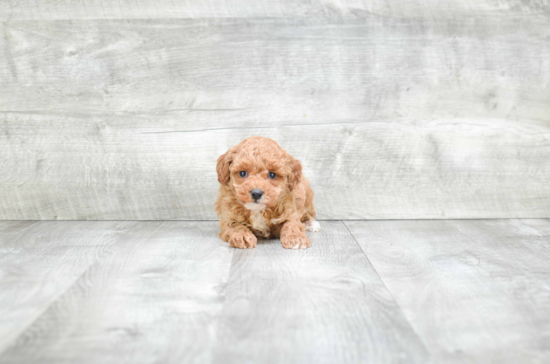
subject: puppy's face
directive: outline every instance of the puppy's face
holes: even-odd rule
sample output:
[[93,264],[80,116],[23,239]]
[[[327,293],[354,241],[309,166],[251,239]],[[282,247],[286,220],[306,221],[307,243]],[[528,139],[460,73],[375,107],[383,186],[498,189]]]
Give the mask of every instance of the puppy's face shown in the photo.
[[261,158],[246,154],[238,154],[230,168],[230,182],[235,195],[240,202],[246,207],[251,210],[260,210],[273,204],[278,198],[282,191],[287,188],[286,176],[287,174],[284,164],[280,160],[274,159],[270,161],[266,161]]
[[301,163],[281,149],[273,140],[260,137],[253,137],[243,141],[238,145],[232,148],[218,159],[218,165],[217,169],[219,182],[228,185],[233,194],[240,203],[250,210],[260,211],[267,207],[276,205],[282,195],[286,193],[300,183],[301,175]]

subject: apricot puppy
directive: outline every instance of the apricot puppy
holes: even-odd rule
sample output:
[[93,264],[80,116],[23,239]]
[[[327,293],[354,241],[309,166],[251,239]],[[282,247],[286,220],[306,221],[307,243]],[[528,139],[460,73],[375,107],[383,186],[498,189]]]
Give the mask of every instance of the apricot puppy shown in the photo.
[[285,151],[272,139],[255,136],[244,140],[219,157],[217,164],[217,171],[220,187],[215,207],[220,219],[220,238],[236,248],[255,248],[258,238],[279,238],[284,248],[293,249],[308,248],[311,244],[304,231],[320,231],[320,225],[314,218],[316,214],[313,199],[314,194],[307,180],[302,177],[302,168],[301,163]]

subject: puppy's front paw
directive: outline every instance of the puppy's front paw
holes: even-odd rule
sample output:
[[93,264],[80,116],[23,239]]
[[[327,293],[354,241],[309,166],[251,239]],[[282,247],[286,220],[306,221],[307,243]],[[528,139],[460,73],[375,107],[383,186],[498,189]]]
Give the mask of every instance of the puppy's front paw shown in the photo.
[[303,249],[308,248],[312,245],[311,244],[310,240],[304,235],[291,235],[289,236],[281,237],[281,242],[284,248],[289,249]]
[[250,248],[255,248],[257,244],[257,238],[250,232],[239,232],[234,234],[230,237],[229,242],[230,246],[237,248],[243,249]]

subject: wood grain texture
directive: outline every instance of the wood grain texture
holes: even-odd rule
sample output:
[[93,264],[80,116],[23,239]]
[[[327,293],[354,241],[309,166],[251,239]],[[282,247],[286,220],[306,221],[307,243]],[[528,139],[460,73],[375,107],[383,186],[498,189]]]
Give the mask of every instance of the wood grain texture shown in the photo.
[[187,0],[120,0],[116,1],[102,0],[73,0],[69,1],[53,0],[34,1],[28,0],[8,0],[0,2],[0,20],[28,19],[32,20],[55,19],[169,18],[208,18],[217,17],[224,18],[245,17],[299,17],[303,16],[364,17],[370,15],[389,17],[415,18],[424,17],[432,18],[486,15],[494,16],[530,14],[529,15],[547,16],[550,12],[550,3],[546,0],[523,1],[519,0],[502,0],[498,1],[482,0],[445,1],[437,0],[345,0],[316,0],[306,1],[284,0],[251,0],[227,1],[203,0],[199,1]]
[[[215,223],[185,222],[139,222],[113,245],[106,256],[94,264],[25,331],[0,357],[2,363],[175,363],[203,363],[211,361],[212,349],[216,329],[215,325],[223,304],[223,291],[229,272],[233,250],[223,244],[217,237]],[[57,241],[58,245],[63,246],[65,241]]]
[[546,219],[521,219],[520,221],[524,224],[533,228],[546,235],[550,236],[550,220]]
[[243,138],[256,134],[272,137],[302,161],[316,193],[320,219],[531,217],[550,217],[550,121],[550,30],[544,17],[470,17],[466,19],[411,19],[387,18],[370,15],[363,19],[343,18],[281,19],[197,19],[50,21],[11,21],[0,24],[0,131],[0,219],[214,219],[213,203],[217,187],[214,169],[216,157]]
[[518,219],[514,220],[372,221],[322,222],[322,232],[309,234],[314,245],[309,250],[291,251],[283,249],[278,241],[264,241],[253,250],[233,250],[218,239],[216,222],[39,222],[17,221],[0,223],[0,363],[13,363],[271,363],[371,363],[412,362],[455,363],[547,363],[550,357],[550,288],[550,264],[550,220]]
[[282,248],[279,241],[267,241],[259,244],[255,250],[235,250],[215,351],[216,362],[231,363],[418,363],[427,361],[425,349],[412,330],[361,250],[341,222],[323,222],[321,232],[309,234],[313,246],[308,250],[290,251]]
[[550,236],[518,220],[458,221],[397,221],[345,222],[361,246],[400,307],[436,362],[543,363],[550,361],[550,290],[548,284],[550,280],[550,266],[547,258],[550,251]]
[[158,122],[185,130],[292,124],[310,124],[358,121],[409,119],[429,120],[448,117],[521,120],[547,123],[550,76],[550,57],[548,20],[527,17],[508,19],[475,17],[465,20],[414,20],[388,19],[372,16],[366,19],[256,19],[33,21],[2,22],[0,42],[1,68],[0,111],[54,116],[102,118],[105,122],[123,118],[137,124],[146,122],[152,129]]
[[[479,121],[475,124],[462,124],[453,119],[423,123],[394,123],[380,122],[306,126],[190,132],[150,133],[137,127],[107,126],[101,131],[93,131],[94,126],[72,125],[66,122],[59,128],[37,123],[27,129],[34,132],[14,131],[8,144],[0,144],[2,170],[0,195],[0,216],[4,219],[215,219],[213,206],[218,186],[215,170],[216,159],[230,146],[247,137],[257,134],[273,138],[304,164],[305,175],[310,179],[316,195],[315,202],[320,219],[352,218],[460,218],[471,217],[550,216],[550,127],[547,133],[540,127]],[[29,147],[11,147],[23,143]]]
[[24,331],[56,300],[92,265],[106,253],[112,244],[131,227],[133,223],[121,222],[0,222],[0,353]]

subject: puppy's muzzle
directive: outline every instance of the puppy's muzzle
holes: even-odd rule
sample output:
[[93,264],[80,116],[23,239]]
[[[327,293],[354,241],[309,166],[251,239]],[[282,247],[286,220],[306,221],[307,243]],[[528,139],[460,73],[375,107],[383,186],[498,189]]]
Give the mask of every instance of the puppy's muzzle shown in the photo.
[[263,191],[259,189],[254,189],[251,191],[251,195],[254,200],[254,201],[258,201],[262,196],[263,195]]

